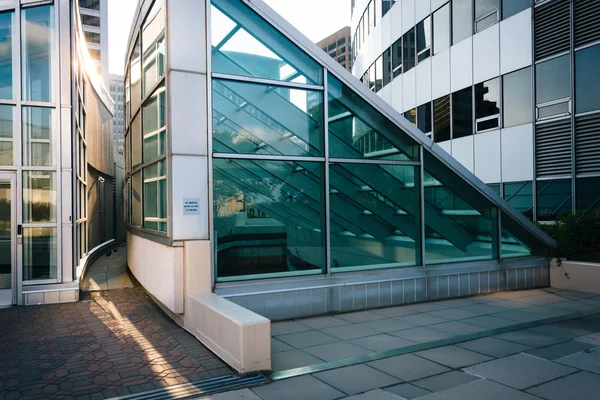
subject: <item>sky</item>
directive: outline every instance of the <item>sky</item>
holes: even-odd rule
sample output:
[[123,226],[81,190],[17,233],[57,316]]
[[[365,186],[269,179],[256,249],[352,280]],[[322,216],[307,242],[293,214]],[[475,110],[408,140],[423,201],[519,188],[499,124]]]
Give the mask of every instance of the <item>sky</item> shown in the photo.
[[[350,0],[265,0],[266,3],[290,22],[313,42],[317,42],[345,26],[350,26]],[[130,27],[138,0],[108,0],[109,44],[109,69],[110,73],[122,75],[125,55]]]

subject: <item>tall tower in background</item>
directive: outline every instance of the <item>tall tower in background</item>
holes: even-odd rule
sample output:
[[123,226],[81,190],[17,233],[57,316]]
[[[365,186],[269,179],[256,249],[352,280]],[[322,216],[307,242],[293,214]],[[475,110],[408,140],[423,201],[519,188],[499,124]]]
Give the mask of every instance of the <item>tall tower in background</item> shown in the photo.
[[81,19],[88,47],[91,57],[94,61],[105,86],[107,88],[109,83],[108,72],[109,66],[108,43],[108,0],[79,0],[79,4],[81,12]]
[[124,150],[124,115],[123,104],[124,82],[124,76],[121,75],[109,74],[109,91],[111,96],[115,103],[113,124],[114,142],[114,148],[118,153],[123,154]]
[[352,60],[351,37],[351,27],[345,27],[325,38],[316,44],[320,47],[340,64],[349,71],[352,71]]

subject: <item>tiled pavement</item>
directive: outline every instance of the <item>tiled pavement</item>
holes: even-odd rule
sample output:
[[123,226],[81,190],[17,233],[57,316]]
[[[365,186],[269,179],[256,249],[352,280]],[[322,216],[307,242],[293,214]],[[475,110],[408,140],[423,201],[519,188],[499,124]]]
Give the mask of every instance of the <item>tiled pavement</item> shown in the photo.
[[213,354],[171,320],[151,301],[140,287],[91,293],[87,299],[78,303],[42,306],[16,307],[0,310],[0,399],[53,399],[63,398],[102,399],[160,388],[230,374],[231,370]]

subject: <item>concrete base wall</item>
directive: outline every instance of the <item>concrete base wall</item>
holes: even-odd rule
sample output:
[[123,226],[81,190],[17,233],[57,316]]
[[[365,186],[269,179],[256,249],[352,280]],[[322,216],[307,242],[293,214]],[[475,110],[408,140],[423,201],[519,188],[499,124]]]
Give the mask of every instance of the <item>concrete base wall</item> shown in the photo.
[[564,260],[560,267],[555,260],[552,260],[550,268],[550,283],[553,288],[577,291],[600,294],[600,264],[580,262]]

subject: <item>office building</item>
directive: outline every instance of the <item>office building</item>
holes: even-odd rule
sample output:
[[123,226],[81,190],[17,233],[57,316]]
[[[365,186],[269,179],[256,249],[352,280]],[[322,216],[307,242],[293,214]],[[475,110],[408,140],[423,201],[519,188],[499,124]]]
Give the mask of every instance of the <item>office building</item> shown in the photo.
[[508,290],[548,286],[549,269],[548,248],[555,242],[337,63],[260,0],[162,1],[140,0],[132,28],[126,58],[125,98],[128,266],[137,279],[168,314],[239,372],[271,369],[270,320],[280,320]]
[[350,72],[352,69],[352,54],[350,33],[351,31],[350,27],[344,27],[326,38],[318,42],[317,45],[346,69]]
[[79,0],[79,4],[81,12],[81,20],[87,43],[89,52],[93,60],[95,65],[103,80],[105,86],[109,87],[109,77],[108,30],[108,0]]
[[355,0],[352,21],[354,60],[353,74],[385,100],[512,205],[536,221],[554,220],[574,210],[587,210],[600,208],[600,99],[595,94],[600,86],[600,30],[598,1],[576,0],[488,0],[484,1],[462,0]]
[[122,155],[124,151],[124,77],[121,75],[109,74],[109,92],[115,104],[114,111],[113,129],[114,139],[114,150]]

